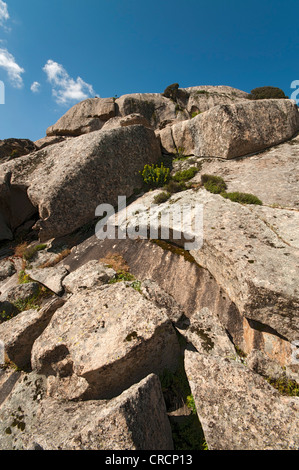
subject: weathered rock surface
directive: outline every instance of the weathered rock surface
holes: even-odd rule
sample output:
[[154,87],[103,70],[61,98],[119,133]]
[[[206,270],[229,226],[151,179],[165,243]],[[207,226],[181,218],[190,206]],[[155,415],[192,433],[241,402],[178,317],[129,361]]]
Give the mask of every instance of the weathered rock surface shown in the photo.
[[110,402],[94,401],[75,403],[66,403],[46,397],[44,378],[34,374],[24,375],[15,387],[14,392],[0,408],[0,449],[5,450],[173,450],[171,431],[159,380],[155,375],[150,375]]
[[262,378],[255,374],[243,365],[225,358],[201,354],[191,351],[186,351],[185,360],[186,371],[194,398],[199,418],[204,430],[206,440],[210,450],[297,450],[299,445],[299,398],[283,397]]
[[34,143],[28,139],[16,139],[12,138],[10,139],[0,140],[0,164],[13,159],[21,156],[26,155],[35,151],[36,147]]
[[47,129],[47,136],[77,136],[101,129],[106,121],[115,116],[115,104],[113,98],[95,98],[93,99],[88,99],[73,106],[65,115],[61,117],[55,125],[51,126]]
[[135,290],[121,283],[111,286],[104,286],[73,295],[63,307],[56,312],[47,328],[34,344],[32,354],[32,368],[42,374],[64,377],[74,375],[80,378],[84,378],[88,383],[88,389],[84,394],[85,398],[110,398],[118,394],[150,373],[160,373],[166,368],[173,370],[176,366],[178,346],[175,332],[165,311],[157,308],[145,299]]
[[[180,148],[185,155],[193,155],[207,157],[217,157],[229,159],[255,153],[290,139],[299,131],[299,114],[296,105],[290,100],[266,100],[252,101],[248,100],[240,103],[217,106],[204,113],[197,116],[190,120],[172,125],[172,136],[176,150]],[[161,144],[169,150],[169,144]]]
[[36,147],[36,150],[40,150],[48,146],[53,145],[57,143],[64,142],[62,141],[66,140],[66,137],[60,136],[55,136],[57,135],[53,136],[49,136],[42,138],[37,141],[34,142]]
[[[8,198],[5,183],[0,184],[0,211],[4,205],[8,206],[6,211],[3,211],[11,226],[16,226],[14,210],[17,204],[20,212],[24,201],[29,204],[32,210],[39,211],[40,219],[38,226],[40,230],[40,239],[45,240],[70,233],[94,218],[97,206],[102,203],[116,205],[119,195],[131,196],[136,187],[140,187],[140,172],[146,163],[155,163],[160,156],[160,148],[153,131],[142,126],[131,126],[107,131],[96,132],[48,147],[40,151],[1,166],[1,172],[5,180],[7,173],[11,174],[11,184],[9,190],[11,194],[21,186],[27,188],[28,200],[24,189],[17,202]],[[18,220],[20,226],[31,214],[23,210],[19,215]]]
[[85,264],[80,268],[65,277],[62,283],[67,292],[74,293],[81,290],[90,289],[106,284],[115,276],[116,272],[112,269],[105,266],[101,263],[95,260],[91,260],[91,261]]

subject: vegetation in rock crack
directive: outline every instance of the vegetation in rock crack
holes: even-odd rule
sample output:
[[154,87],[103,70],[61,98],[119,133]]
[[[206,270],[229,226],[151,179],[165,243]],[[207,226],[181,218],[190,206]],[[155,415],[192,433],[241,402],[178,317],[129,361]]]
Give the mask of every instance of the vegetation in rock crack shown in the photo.
[[161,166],[155,165],[146,165],[141,173],[143,178],[144,184],[149,188],[157,188],[162,187],[166,184],[167,184],[170,178],[170,169],[165,167],[163,163],[162,162]]
[[128,282],[132,288],[141,293],[141,281],[137,280],[135,276],[130,273],[130,268],[121,254],[109,252],[104,258],[100,259],[100,262],[113,269],[117,272],[114,277],[107,284],[115,284],[121,282]]
[[154,204],[161,204],[168,201],[171,196],[170,192],[162,192],[154,197]]
[[210,192],[214,194],[220,194],[226,191],[227,187],[226,183],[225,182],[221,177],[213,175],[212,175],[205,174],[201,176],[201,181],[205,189]]
[[195,111],[191,113],[191,117],[192,119],[201,114],[201,111]]
[[252,100],[269,99],[285,99],[289,98],[285,95],[284,91],[279,88],[271,86],[262,86],[264,87],[259,87],[252,90],[251,93],[248,98]]
[[64,249],[60,254],[59,252],[53,260],[49,260],[45,262],[41,265],[38,267],[43,268],[48,268],[56,266],[59,262],[63,261],[66,257],[70,255],[71,251],[70,249]]
[[25,270],[21,270],[18,275],[18,283],[21,284],[27,284],[31,282],[32,282],[32,280],[28,274],[26,274]]
[[246,204],[263,205],[262,201],[256,196],[252,194],[239,192],[229,192],[231,193],[226,192],[227,186],[223,178],[215,175],[209,175],[205,174],[201,176],[201,180],[202,184],[206,190],[214,194],[220,194],[223,198],[228,199],[234,202],[242,204]]

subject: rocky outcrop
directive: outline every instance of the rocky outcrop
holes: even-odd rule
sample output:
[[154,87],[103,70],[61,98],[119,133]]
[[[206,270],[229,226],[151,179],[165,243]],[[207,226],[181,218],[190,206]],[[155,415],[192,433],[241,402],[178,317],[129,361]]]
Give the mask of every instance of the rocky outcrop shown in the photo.
[[[134,194],[134,189],[140,187],[141,177],[139,173],[146,163],[155,163],[161,155],[159,145],[153,131],[142,126],[132,126],[108,131],[99,131],[58,144],[52,145],[40,151],[1,166],[0,171],[6,181],[9,173],[10,184],[1,183],[0,188],[0,211],[4,216],[8,226],[13,229],[32,216],[32,212],[38,211],[40,218],[38,225],[40,238],[44,240],[64,235],[73,231],[94,218],[97,206],[102,203],[116,205],[120,194],[128,196]],[[127,171],[123,172],[124,164]]]
[[[89,99],[77,104],[72,108],[54,125],[47,130],[47,136],[76,136],[104,128],[108,129],[124,125],[131,125],[132,119],[127,120],[125,116],[140,115],[153,129],[162,129],[177,122],[187,120],[195,115],[206,111],[215,106],[240,102],[248,99],[248,93],[226,86],[198,86],[184,89],[178,88],[174,96],[157,93],[136,93],[124,95],[118,98],[99,98]],[[36,145],[49,145],[49,141],[40,140]],[[139,119],[139,123],[146,125]]]
[[213,450],[293,450],[298,449],[298,437],[299,423],[298,419],[299,405],[299,398],[282,397],[262,378],[242,365],[223,357],[211,356],[191,351],[186,351],[185,363],[187,374],[196,406],[205,435],[209,449]]
[[113,98],[106,98],[104,99],[98,98],[88,99],[75,105],[63,116],[58,121],[55,125],[51,126],[47,129],[47,136],[77,136],[95,131],[101,129],[106,121],[115,116],[115,104]]
[[[187,121],[173,125],[171,130],[174,147],[172,153],[179,149],[185,155],[193,155],[205,157],[219,157],[225,159],[229,159],[255,153],[290,139],[299,131],[299,114],[296,106],[291,100],[269,100],[247,101],[238,103],[218,106]],[[165,131],[161,135],[162,145],[167,151],[171,151],[171,143],[169,132]]]

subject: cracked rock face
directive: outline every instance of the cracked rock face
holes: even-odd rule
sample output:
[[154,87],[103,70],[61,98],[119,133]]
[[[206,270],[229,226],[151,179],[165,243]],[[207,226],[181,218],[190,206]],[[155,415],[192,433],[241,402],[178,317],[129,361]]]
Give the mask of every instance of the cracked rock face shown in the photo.
[[107,399],[115,396],[149,373],[161,373],[166,367],[173,371],[176,366],[178,347],[177,337],[170,321],[165,311],[157,308],[132,288],[121,283],[74,294],[63,307],[57,310],[48,326],[34,344],[32,352],[32,365],[33,369],[48,376],[68,377],[72,375],[85,379],[88,385],[83,397]]
[[[15,226],[21,225],[32,213],[32,207],[39,211],[40,219],[37,226],[40,230],[39,235],[41,240],[45,240],[70,233],[94,218],[96,209],[102,203],[116,205],[119,195],[132,196],[135,188],[140,186],[140,172],[146,163],[155,163],[161,154],[159,145],[153,131],[138,125],[128,127],[96,132],[78,137],[59,144],[52,145],[40,151],[1,166],[0,175],[10,175],[10,192],[21,186],[26,188],[30,204],[29,214],[23,209],[22,217]],[[0,215],[2,210],[2,206],[9,205],[5,190],[7,186],[4,182],[0,187]],[[12,222],[7,214],[15,213],[12,201],[10,205],[3,213],[9,226]],[[122,170],[125,161],[126,172]]]

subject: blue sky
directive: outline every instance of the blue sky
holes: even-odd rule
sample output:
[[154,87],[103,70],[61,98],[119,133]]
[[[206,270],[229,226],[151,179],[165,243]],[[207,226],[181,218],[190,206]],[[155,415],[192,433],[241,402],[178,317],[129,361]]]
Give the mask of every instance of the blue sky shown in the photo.
[[171,83],[178,82],[181,87],[200,85],[229,85],[249,92],[255,87],[268,85],[281,87],[289,97],[292,92],[290,86],[292,81],[299,79],[298,63],[299,33],[297,22],[299,11],[299,0],[256,0],[244,2],[233,0],[188,0],[184,2],[175,0],[56,0],[0,0],[0,79],[5,83],[5,104],[0,106],[0,140],[11,137],[37,139],[45,136],[47,127],[53,124],[73,105],[84,98],[98,96],[107,97],[137,92],[162,92]]

